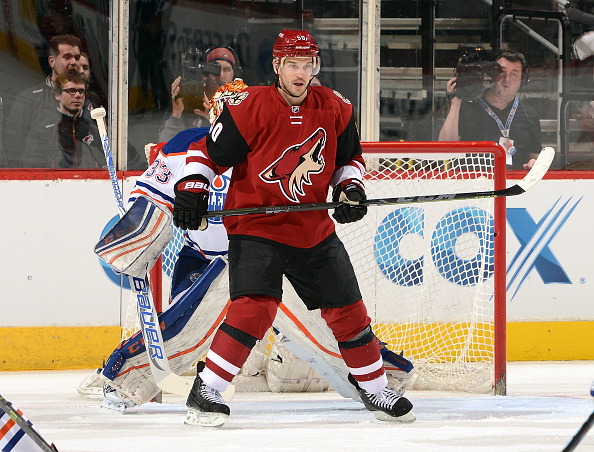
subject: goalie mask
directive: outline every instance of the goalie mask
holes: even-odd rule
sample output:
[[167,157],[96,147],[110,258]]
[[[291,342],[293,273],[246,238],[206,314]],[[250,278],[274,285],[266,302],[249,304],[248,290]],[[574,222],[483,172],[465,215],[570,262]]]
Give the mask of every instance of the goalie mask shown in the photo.
[[282,68],[287,57],[302,58],[306,58],[311,57],[313,69],[312,76],[314,76],[319,72],[320,68],[319,48],[311,34],[304,30],[283,30],[279,35],[276,42],[273,47],[273,62],[276,72]]
[[213,124],[221,113],[226,102],[230,102],[232,104],[239,104],[247,95],[247,93],[242,93],[247,87],[247,86],[242,79],[235,79],[235,80],[220,87],[215,93],[209,103],[209,115],[210,123]]

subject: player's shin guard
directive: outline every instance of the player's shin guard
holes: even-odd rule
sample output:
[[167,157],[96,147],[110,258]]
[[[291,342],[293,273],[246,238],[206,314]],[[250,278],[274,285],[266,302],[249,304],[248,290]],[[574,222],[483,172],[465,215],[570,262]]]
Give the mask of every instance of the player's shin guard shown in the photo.
[[229,309],[225,321],[221,326],[214,337],[213,342],[207,354],[206,367],[200,374],[203,381],[209,386],[221,392],[225,390],[246,361],[257,340],[261,340],[272,325],[279,303],[278,299],[268,296],[252,296],[248,297],[240,297],[234,300]]
[[327,309],[322,309],[322,316],[334,334],[338,343],[341,354],[350,372],[361,388],[373,394],[380,392],[388,384],[377,340],[370,326],[370,320],[362,300],[355,303],[341,308]]

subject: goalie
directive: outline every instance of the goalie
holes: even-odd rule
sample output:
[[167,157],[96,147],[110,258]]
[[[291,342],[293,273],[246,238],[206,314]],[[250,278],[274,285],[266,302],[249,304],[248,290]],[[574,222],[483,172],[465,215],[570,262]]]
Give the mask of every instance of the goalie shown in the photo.
[[[209,219],[206,230],[189,230],[185,235],[185,241],[174,270],[171,295],[173,304],[160,318],[160,323],[165,326],[163,334],[172,370],[178,374],[184,372],[205,354],[212,340],[214,331],[222,322],[229,304],[226,264],[219,258],[226,256],[228,244],[226,232],[220,219]],[[341,395],[359,400],[360,396],[356,388],[347,379],[349,371],[340,354],[337,341],[318,311],[309,311],[298,298],[290,285],[286,285],[282,307],[273,325],[278,332],[281,344],[300,358],[307,361]],[[118,347],[109,358],[101,374],[108,386],[104,403],[122,407],[143,403],[152,399],[159,391],[151,375],[141,334],[137,333]],[[209,129],[189,129],[180,133],[169,142],[153,146],[151,150],[154,160],[150,166],[138,180],[128,201],[133,204],[137,199],[148,198],[153,202],[171,209],[176,198],[174,187],[182,177],[190,145],[202,139]],[[398,393],[402,393],[413,364],[382,346],[381,353],[387,369],[391,387]],[[231,169],[222,173],[210,186],[209,210],[222,209],[231,176]],[[219,113],[225,100],[236,99],[246,86],[240,80],[221,88],[213,98],[211,112]]]

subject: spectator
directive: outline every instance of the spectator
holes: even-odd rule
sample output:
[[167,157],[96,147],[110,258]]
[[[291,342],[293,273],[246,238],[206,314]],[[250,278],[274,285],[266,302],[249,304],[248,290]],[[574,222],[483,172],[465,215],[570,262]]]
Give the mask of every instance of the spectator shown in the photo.
[[58,77],[53,88],[57,108],[53,114],[35,124],[28,136],[25,150],[22,157],[23,166],[45,168],[105,168],[105,160],[98,131],[93,121],[84,117],[82,112],[85,101],[87,85],[86,80],[77,69],[73,69]]
[[204,86],[204,109],[195,109],[193,113],[199,117],[192,118],[190,123],[182,117],[185,108],[183,99],[180,95],[182,80],[181,76],[177,77],[172,84],[171,89],[171,94],[173,110],[171,115],[164,124],[159,134],[159,142],[167,141],[183,130],[190,127],[209,126],[208,107],[208,103],[218,88],[232,81],[238,72],[238,60],[233,50],[229,47],[216,47],[205,52],[205,60],[203,76]]
[[19,167],[24,149],[23,137],[28,136],[32,126],[54,115],[56,110],[56,102],[54,93],[52,89],[58,77],[70,69],[77,69],[80,58],[80,40],[73,35],[59,35],[50,40],[50,53],[48,57],[48,61],[51,71],[44,82],[29,88],[18,94],[7,116],[5,125],[4,144],[9,167]]
[[521,53],[509,50],[503,50],[496,55],[494,59],[501,67],[501,72],[493,78],[491,87],[484,92],[482,97],[474,101],[463,101],[455,96],[456,78],[450,79],[447,83],[447,92],[452,96],[450,109],[439,135],[439,141],[494,141],[500,143],[506,151],[507,169],[530,169],[542,148],[540,124],[536,110],[520,101],[517,94],[527,79],[529,70],[525,58]]
[[90,60],[88,56],[85,52],[81,52],[78,69],[85,79],[87,84],[87,91],[85,101],[85,110],[90,110],[99,107],[103,105],[98,94],[90,88],[92,80],[92,77],[90,65]]
[[38,24],[39,31],[42,38],[41,42],[35,46],[42,71],[46,73],[51,70],[47,60],[48,49],[50,44],[51,39],[57,36],[69,34],[75,36],[80,40],[82,45],[80,51],[86,50],[86,42],[83,31],[78,29],[74,24],[73,15],[73,6],[71,0],[50,0],[46,10],[40,18]]

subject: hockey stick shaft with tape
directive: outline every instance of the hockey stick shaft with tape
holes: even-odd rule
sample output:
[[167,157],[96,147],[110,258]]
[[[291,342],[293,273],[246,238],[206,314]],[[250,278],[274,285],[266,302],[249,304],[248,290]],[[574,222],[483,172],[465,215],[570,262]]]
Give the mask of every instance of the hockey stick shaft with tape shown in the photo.
[[[187,396],[191,389],[193,382],[172,372],[168,361],[168,357],[164,347],[164,343],[154,303],[151,294],[147,277],[141,278],[128,275],[131,289],[136,296],[137,310],[153,377],[158,386],[163,390],[168,392]],[[96,108],[91,111],[92,118],[97,122],[115,197],[120,215],[123,216],[126,212],[114,165],[104,120],[106,113],[104,108]]]
[[123,203],[123,198],[117,178],[117,175],[113,161],[113,157],[110,146],[105,123],[106,110],[101,106],[100,108],[96,108],[91,111],[91,116],[97,123],[98,128],[103,149],[107,164],[111,182],[120,215],[122,217],[125,213],[125,209]]
[[[533,167],[523,179],[513,186],[500,190],[442,194],[413,196],[377,199],[368,199],[360,202],[359,205],[372,206],[379,206],[433,202],[505,197],[523,194],[540,181],[548,170],[554,157],[554,149],[546,146],[541,152]],[[208,218],[243,215],[269,214],[304,211],[333,209],[344,203],[341,202],[327,202],[323,203],[311,203],[290,205],[274,206],[251,207],[207,212],[203,217]]]
[[50,445],[39,434],[12,405],[12,404],[1,395],[0,396],[0,409],[6,413],[39,447],[44,452],[57,452],[57,448],[54,444]]

